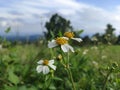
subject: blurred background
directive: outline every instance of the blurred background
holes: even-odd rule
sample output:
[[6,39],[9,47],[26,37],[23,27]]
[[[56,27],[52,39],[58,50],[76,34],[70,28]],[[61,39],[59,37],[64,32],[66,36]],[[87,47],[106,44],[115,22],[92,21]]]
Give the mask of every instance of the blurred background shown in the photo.
[[[26,37],[34,38],[35,36],[35,39],[41,36],[44,36],[44,32],[47,32],[45,25],[50,19],[52,16],[52,15],[57,13],[57,14],[70,21],[70,25],[74,28],[72,29],[76,31],[82,29],[85,31],[80,35],[84,36],[86,35],[91,36],[96,33],[105,33],[106,26],[107,24],[111,24],[116,30],[113,32],[117,35],[119,35],[120,29],[120,24],[119,26],[120,20],[120,1],[118,0],[98,0],[100,1],[92,0],[51,0],[53,1],[47,0],[8,0],[0,0],[0,13],[1,11],[0,18],[0,34],[1,36],[5,36],[10,38],[12,35],[12,37],[16,37],[17,35],[17,38],[21,37],[21,36],[25,38]],[[7,27],[11,27],[11,31],[7,34],[5,32],[6,28],[9,28]]]

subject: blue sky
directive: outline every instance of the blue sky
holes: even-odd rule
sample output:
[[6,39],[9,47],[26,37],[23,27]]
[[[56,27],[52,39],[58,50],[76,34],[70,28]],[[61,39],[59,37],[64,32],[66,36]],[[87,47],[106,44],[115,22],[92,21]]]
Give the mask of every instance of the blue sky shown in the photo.
[[83,29],[85,30],[83,34],[85,35],[88,34],[93,34],[97,32],[104,33],[105,27],[106,29],[106,24],[110,23],[116,28],[116,32],[115,32],[117,35],[120,34],[120,24],[119,26],[120,20],[120,0],[0,0],[0,13],[1,11],[0,18],[0,34],[5,34],[4,31],[8,26],[11,26],[12,29],[10,33],[8,34],[12,35],[15,34],[19,32],[20,35],[42,34],[47,30],[44,27],[45,22],[48,21],[49,21],[50,17],[55,13],[58,13],[65,18],[71,21],[71,23],[75,30]]
[[118,5],[119,7],[120,3],[120,0],[77,0],[78,2],[82,2],[86,4],[92,5],[98,7],[100,7],[106,9],[116,9],[114,8]]

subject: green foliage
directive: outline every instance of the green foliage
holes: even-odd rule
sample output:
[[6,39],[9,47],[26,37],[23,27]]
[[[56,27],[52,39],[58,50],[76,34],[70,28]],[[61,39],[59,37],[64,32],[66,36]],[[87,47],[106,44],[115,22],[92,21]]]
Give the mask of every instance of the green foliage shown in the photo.
[[11,31],[11,27],[8,27],[5,31],[5,33],[9,33]]
[[[83,39],[83,44],[85,44],[90,45],[88,46],[78,47],[74,45],[75,47],[75,53],[68,53],[68,54],[61,52],[60,48],[50,49],[46,48],[46,41],[45,43],[41,41],[41,43],[37,43],[37,45],[33,44],[28,44],[24,45],[16,43],[17,44],[13,46],[10,42],[5,39],[1,41],[0,56],[0,90],[72,90],[73,86],[74,85],[70,82],[74,82],[74,84],[76,88],[76,90],[120,90],[120,81],[119,77],[120,71],[120,66],[119,68],[120,63],[119,58],[120,60],[119,52],[120,54],[120,46],[110,46],[104,45],[101,43],[114,44],[116,40],[116,37],[114,33],[115,29],[111,26],[113,25],[108,24],[107,27],[105,34],[101,35],[98,33],[94,34],[92,38],[92,43],[89,36],[85,36]],[[50,22],[46,22],[46,27],[48,31],[45,35],[48,40],[52,38],[55,38],[59,36],[62,36],[64,32],[68,31],[72,31],[72,27],[70,25],[70,21],[68,21],[62,17],[56,14],[51,17]],[[55,65],[57,66],[57,70],[53,73],[52,69],[48,75],[38,74],[36,70],[37,63],[40,58],[44,59],[44,57],[46,57],[50,59],[55,59]],[[82,30],[78,31],[74,31],[74,33],[77,37],[81,37],[79,35],[84,31]],[[5,32],[9,33],[11,29],[12,28],[8,27]],[[95,46],[90,46],[93,42]],[[62,57],[57,58],[59,57],[56,56],[61,55]],[[73,77],[71,80],[71,76]],[[54,53],[52,51],[53,49]],[[68,57],[65,56],[70,56]]]
[[74,31],[74,33],[76,37],[80,37],[80,35],[85,31],[83,30],[78,30]]
[[[120,50],[120,46],[105,46],[101,45],[103,46],[93,47],[84,47],[80,48],[76,47],[76,51],[74,54],[70,54],[70,62],[72,72],[77,90],[102,90],[104,82],[108,72],[109,72],[110,68],[114,69],[110,75],[109,76],[105,88],[109,90],[111,89],[115,90],[119,90],[120,88],[119,70],[120,68],[119,66],[120,64],[119,60],[120,56],[119,57]],[[1,73],[0,74],[0,90],[41,90],[44,84],[44,79],[45,77],[41,74],[38,74],[35,69],[36,69],[36,64],[39,59],[44,57],[53,58],[50,55],[49,49],[46,48],[45,45],[41,44],[37,47],[35,45],[31,44],[32,45],[27,45],[21,46],[23,45],[17,45],[13,47],[6,48],[0,49],[0,69]],[[61,65],[59,59],[57,62],[56,60],[57,69],[54,74],[55,74],[55,78],[54,76],[51,82],[50,87],[46,90],[71,90],[71,84],[67,74],[62,65]],[[58,49],[53,51],[57,52],[53,54],[54,57],[61,53]],[[66,54],[62,54],[63,58],[67,55]],[[89,51],[86,53],[82,53],[86,51]],[[50,83],[48,81],[46,85],[47,85]],[[45,78],[49,79],[49,77]]]
[[85,36],[84,35],[82,44],[85,45],[91,45],[91,40],[89,36]]
[[107,29],[104,31],[106,31],[104,35],[103,36],[105,40],[106,43],[110,44],[114,44],[116,42],[117,38],[115,34],[114,35],[115,28],[113,28],[111,24],[107,24]]
[[[115,44],[119,44],[119,36],[117,37],[114,32],[116,29],[114,28],[113,27],[111,24],[107,24],[106,26],[105,33],[101,34],[100,33],[96,33],[92,36],[91,40],[93,40],[91,42],[96,45],[101,44],[109,44],[107,45]],[[88,44],[89,44],[89,43],[88,42]]]
[[52,15],[53,16],[49,19],[51,20],[45,24],[45,26],[47,30],[47,32],[45,32],[45,36],[47,40],[50,40],[51,38],[55,38],[59,36],[63,35],[63,33],[67,31],[71,31],[72,30],[72,26],[70,25],[70,21],[65,19],[65,18],[62,17],[57,14],[56,14]]
[[120,45],[120,34],[117,39],[116,44]]
[[9,70],[8,73],[8,80],[12,83],[16,85],[20,82],[19,77],[11,70]]

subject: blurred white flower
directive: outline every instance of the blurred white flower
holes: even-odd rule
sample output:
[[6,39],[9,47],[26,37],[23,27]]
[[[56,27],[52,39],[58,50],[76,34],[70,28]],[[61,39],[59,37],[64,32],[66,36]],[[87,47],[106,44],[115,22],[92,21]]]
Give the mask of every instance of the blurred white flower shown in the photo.
[[93,65],[97,68],[98,67],[98,63],[96,61],[92,61]]
[[45,41],[41,40],[39,42],[40,44],[44,44],[42,43]]
[[75,36],[73,32],[66,32],[65,31],[64,36],[77,41],[80,42],[83,40],[80,38],[74,38],[74,36]]
[[54,70],[56,70],[56,66],[54,65],[52,64],[54,64],[54,60],[41,60],[37,62],[39,64],[36,69],[38,73],[44,72],[42,73],[44,74],[48,74],[50,71],[49,67],[50,68]]
[[91,40],[94,41],[98,41],[97,37],[92,37]]
[[97,46],[93,46],[93,47],[90,48],[96,50],[99,48]]
[[112,36],[110,35],[112,34],[107,34],[108,37]]
[[83,55],[88,54],[86,53],[90,50],[86,49],[83,51]]
[[106,59],[108,57],[104,55],[100,58],[102,59]]
[[62,52],[67,52],[71,50],[73,53],[74,51],[73,47],[68,44],[68,38],[66,37],[59,37],[49,42],[48,43],[48,47],[51,48],[55,47],[60,45],[62,50],[64,51]]

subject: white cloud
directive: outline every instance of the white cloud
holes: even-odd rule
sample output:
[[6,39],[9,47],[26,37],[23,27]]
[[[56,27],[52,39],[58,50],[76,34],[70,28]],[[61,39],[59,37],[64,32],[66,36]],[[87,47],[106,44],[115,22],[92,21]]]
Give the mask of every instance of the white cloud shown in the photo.
[[8,23],[6,21],[2,21],[0,24],[3,28],[4,27],[8,26]]
[[[40,17],[43,17],[43,22],[44,22],[50,18],[50,16],[56,12],[63,16],[64,17],[70,20],[72,24],[75,29],[83,29],[86,31],[83,33],[90,33],[90,34],[98,32],[102,33],[106,27],[106,24],[110,23],[117,29],[116,31],[118,35],[120,28],[119,24],[120,22],[120,6],[116,6],[116,9],[113,11],[108,11],[102,8],[98,7],[79,2],[79,3],[75,0],[19,0],[21,1],[17,1],[12,4],[10,4],[6,7],[0,7],[1,15],[0,13],[0,18],[5,18],[7,23],[8,22],[12,24],[11,25],[15,27],[16,25],[13,23],[17,22],[20,28],[26,30],[26,32],[37,32],[41,33],[43,31],[40,32],[38,27],[40,27]],[[0,21],[2,26],[3,26],[7,25],[3,19],[2,21]],[[23,21],[19,21],[18,21],[19,19],[22,20]],[[33,25],[34,28],[32,28],[32,25]],[[25,26],[24,23],[26,24]],[[49,16],[47,16],[48,14]],[[24,22],[28,22],[26,23]],[[29,26],[30,24],[31,26]],[[18,14],[15,14],[16,13]]]

